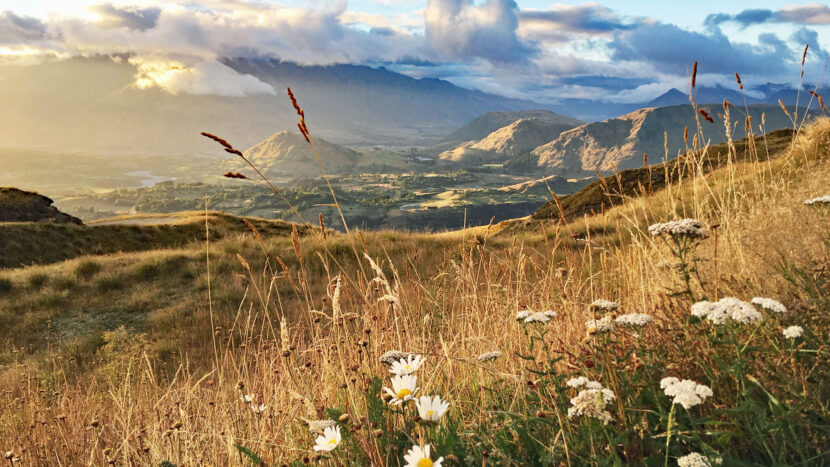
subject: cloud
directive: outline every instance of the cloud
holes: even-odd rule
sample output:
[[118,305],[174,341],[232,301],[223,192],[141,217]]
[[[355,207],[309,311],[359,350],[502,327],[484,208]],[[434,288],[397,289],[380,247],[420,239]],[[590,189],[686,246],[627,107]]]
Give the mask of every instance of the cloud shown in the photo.
[[443,58],[464,60],[481,59],[497,63],[524,62],[535,53],[535,49],[520,40],[517,34],[518,24],[518,6],[514,0],[488,0],[480,6],[475,6],[471,0],[430,0],[424,14],[426,39],[431,51]]
[[99,4],[89,8],[90,11],[96,14],[100,18],[98,22],[101,26],[106,28],[113,27],[125,27],[129,29],[141,31],[154,28],[157,23],[162,10],[158,7],[151,7],[143,8],[127,6],[128,7],[116,7],[111,4]]
[[277,94],[273,87],[248,74],[241,74],[216,60],[203,61],[190,66],[181,62],[165,59],[158,59],[142,57],[132,57],[128,61],[137,67],[135,86],[141,89],[157,87],[171,94],[215,95],[229,97],[243,97],[258,94]]
[[734,22],[744,27],[766,23],[789,23],[807,25],[830,25],[830,6],[812,3],[811,4],[787,6],[775,11],[767,9],[747,9],[733,15],[723,13],[711,14],[705,19],[704,24],[711,27],[727,22]]
[[626,30],[635,28],[642,20],[630,21],[625,20],[613,11],[596,3],[589,3],[580,5],[567,5],[555,4],[547,10],[524,10],[519,13],[521,28],[525,31],[523,36],[551,34],[569,36],[573,33],[586,34],[599,34],[608,33],[618,30]]
[[19,16],[10,11],[5,11],[0,14],[0,44],[23,44],[38,41],[46,38],[47,34],[47,30],[46,26],[43,22],[36,18],[25,16]]

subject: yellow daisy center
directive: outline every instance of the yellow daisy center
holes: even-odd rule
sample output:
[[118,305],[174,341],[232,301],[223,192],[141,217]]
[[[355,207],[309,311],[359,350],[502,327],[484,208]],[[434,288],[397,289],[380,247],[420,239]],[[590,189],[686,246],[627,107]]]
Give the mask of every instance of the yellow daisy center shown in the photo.
[[431,459],[427,458],[423,458],[421,459],[420,459],[416,465],[418,466],[416,467],[432,467],[434,463]]
[[429,418],[432,418],[433,416],[433,412],[434,414],[433,410],[428,410],[427,413]]
[[411,390],[407,388],[406,388],[399,390],[396,395],[398,399],[403,399],[403,398],[412,394]]
[[337,439],[335,438],[333,438],[329,440],[328,445],[333,445],[337,443]]

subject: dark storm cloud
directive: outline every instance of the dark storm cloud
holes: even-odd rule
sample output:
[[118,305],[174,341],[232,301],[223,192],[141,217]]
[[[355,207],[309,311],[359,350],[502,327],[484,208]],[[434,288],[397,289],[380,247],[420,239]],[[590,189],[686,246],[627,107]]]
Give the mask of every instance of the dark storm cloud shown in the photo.
[[830,6],[818,4],[807,4],[782,8],[775,11],[767,9],[746,9],[734,15],[721,13],[708,15],[704,22],[705,26],[717,26],[726,22],[734,22],[739,24],[743,27],[770,22],[775,23],[788,23],[810,25],[830,24]]
[[91,11],[97,14],[102,18],[102,22],[105,27],[125,27],[132,30],[144,31],[155,27],[161,14],[161,9],[157,7],[140,8],[138,7],[116,7],[111,4],[100,4],[90,8]]
[[26,43],[40,40],[45,38],[47,32],[46,25],[38,19],[31,17],[17,15],[10,11],[5,11],[0,14],[0,43],[15,44]]

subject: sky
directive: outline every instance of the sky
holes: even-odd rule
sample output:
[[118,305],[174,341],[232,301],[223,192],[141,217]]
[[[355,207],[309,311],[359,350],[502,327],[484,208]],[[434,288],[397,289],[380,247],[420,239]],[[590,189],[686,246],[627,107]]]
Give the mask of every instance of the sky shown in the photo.
[[815,83],[827,65],[830,42],[830,6],[818,3],[785,3],[760,0],[727,2],[703,0],[695,2],[610,0],[599,2],[532,0],[248,0],[131,0],[108,2],[93,0],[3,0],[0,4],[0,65],[28,65],[80,55],[117,54],[136,66],[136,87],[158,87],[170,92],[240,96],[274,91],[252,76],[241,75],[221,63],[221,57],[270,57],[306,64],[347,63],[380,66],[415,77],[443,78],[463,87],[550,103],[568,97],[602,99],[612,102],[644,102],[674,87],[685,91],[692,62],[699,61],[698,82],[705,86],[735,86],[734,72],[739,72],[749,93],[761,94],[765,83],[798,84],[804,45],[810,44],[805,61],[805,81]]

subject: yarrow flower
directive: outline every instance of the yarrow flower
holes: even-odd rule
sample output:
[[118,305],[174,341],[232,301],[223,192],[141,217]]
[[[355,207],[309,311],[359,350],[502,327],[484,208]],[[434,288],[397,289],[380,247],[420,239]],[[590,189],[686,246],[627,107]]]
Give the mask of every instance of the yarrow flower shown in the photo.
[[547,317],[552,319],[558,316],[558,313],[552,310],[548,310],[543,312],[543,314]]
[[430,451],[431,447],[427,444],[423,449],[418,445],[414,445],[407,453],[404,457],[405,463],[406,461],[405,467],[441,467],[444,458],[440,457],[434,461],[431,458]]
[[589,332],[608,332],[612,331],[615,327],[614,321],[612,316],[608,315],[600,319],[592,319],[585,322],[585,325]]
[[501,357],[502,353],[498,350],[493,350],[495,351],[490,351],[479,355],[476,359],[481,362],[493,361]]
[[545,314],[541,312],[531,312],[528,316],[524,318],[524,323],[532,323],[536,322],[541,323],[546,323],[550,321],[550,317]]
[[752,305],[748,303],[733,297],[726,297],[717,302],[702,301],[694,304],[691,308],[691,314],[702,319],[705,318],[717,325],[724,324],[730,320],[730,319],[742,323],[752,323],[760,321],[763,317]]
[[769,298],[759,297],[754,297],[751,301],[752,304],[759,306],[764,309],[776,313],[785,313],[789,310],[781,303],[775,300]]
[[716,459],[710,462],[708,458],[700,454],[695,452],[679,458],[677,459],[677,463],[678,467],[711,467],[714,465],[718,465],[722,463],[722,459]]
[[420,368],[424,360],[424,358],[420,355],[410,355],[392,363],[390,370],[390,373],[397,375],[405,375],[412,374]]
[[681,380],[675,377],[668,377],[662,379],[660,383],[661,388],[667,396],[673,397],[673,404],[679,404],[688,409],[701,403],[707,398],[713,395],[712,390],[707,386],[699,384],[691,380]]
[[390,367],[394,363],[402,359],[406,359],[415,355],[408,352],[404,352],[397,350],[391,350],[384,353],[379,359],[380,362]]
[[710,236],[709,230],[705,228],[704,224],[694,219],[683,219],[681,220],[671,221],[664,223],[659,223],[651,225],[648,229],[649,233],[653,236],[658,236],[666,234],[672,237],[683,237],[691,239],[704,239]]
[[651,315],[640,313],[633,313],[619,316],[615,319],[615,323],[619,325],[639,326],[640,327],[644,326],[654,320]]
[[412,399],[419,388],[417,386],[417,376],[412,374],[406,375],[398,375],[391,378],[392,388],[384,387],[384,391],[388,394],[392,396],[392,398],[389,402],[390,404],[399,405]]
[[585,386],[574,398],[570,399],[571,406],[568,411],[568,417],[573,418],[577,416],[584,416],[596,418],[605,424],[609,423],[612,419],[611,413],[605,409],[607,405],[617,398],[611,389],[604,388],[601,384],[583,377],[571,378],[567,383],[569,387],[577,388]]
[[314,449],[316,451],[322,451],[329,452],[335,449],[341,443],[341,428],[338,426],[325,429],[324,433],[316,438]]
[[803,204],[808,205],[823,205],[830,204],[830,195],[826,195],[824,196],[818,197],[810,199],[804,201]]
[[803,328],[800,326],[794,325],[796,326],[791,326],[783,330],[783,336],[789,339],[794,339],[802,336],[803,332]]
[[450,404],[447,402],[442,400],[440,396],[437,395],[432,397],[428,396],[421,396],[415,400],[416,407],[419,415],[422,420],[428,422],[439,422],[442,418],[448,409]]
[[589,307],[594,310],[600,310],[611,311],[615,310],[619,308],[619,304],[615,302],[602,299],[596,299]]
[[524,310],[517,312],[516,316],[516,320],[518,321],[522,321],[529,317],[532,313],[530,310]]

